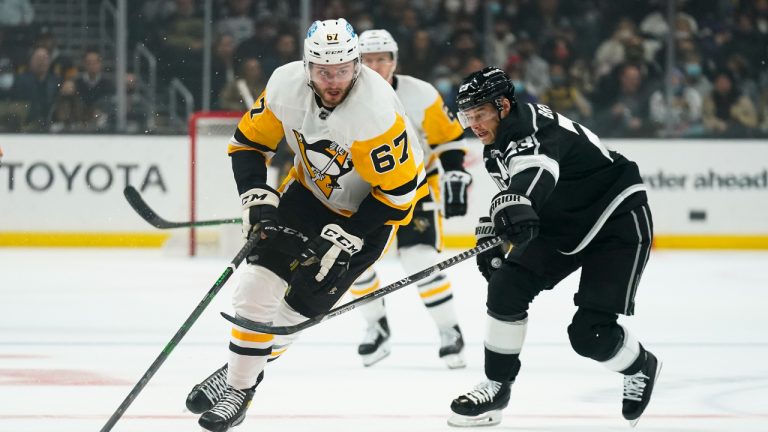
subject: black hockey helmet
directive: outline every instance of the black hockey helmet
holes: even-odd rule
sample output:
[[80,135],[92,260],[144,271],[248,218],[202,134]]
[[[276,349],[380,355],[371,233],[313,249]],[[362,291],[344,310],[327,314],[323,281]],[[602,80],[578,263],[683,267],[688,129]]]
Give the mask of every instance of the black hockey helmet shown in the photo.
[[502,103],[500,98],[503,96],[510,100],[511,104],[515,105],[514,86],[509,76],[502,70],[496,67],[489,66],[473,73],[464,78],[459,88],[456,100],[459,113],[459,117],[464,127],[468,127],[465,123],[466,119],[462,119],[462,111],[470,109],[486,103],[492,103],[498,111],[502,111]]

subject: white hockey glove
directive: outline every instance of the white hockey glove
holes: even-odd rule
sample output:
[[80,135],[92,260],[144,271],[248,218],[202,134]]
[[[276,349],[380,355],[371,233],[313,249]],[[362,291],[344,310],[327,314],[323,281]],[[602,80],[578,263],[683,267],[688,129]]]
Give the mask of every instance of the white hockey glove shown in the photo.
[[248,238],[253,234],[260,233],[263,240],[275,236],[279,230],[278,223],[278,212],[277,208],[280,200],[278,192],[266,185],[260,185],[259,187],[253,188],[244,193],[240,196],[241,200],[243,215],[242,219],[244,236]]
[[444,173],[442,177],[444,188],[444,204],[445,202],[444,217],[449,218],[455,216],[462,216],[466,214],[467,210],[467,191],[468,187],[472,182],[472,177],[468,172],[461,170],[451,170]]
[[294,276],[293,280],[302,279],[304,284],[312,284],[316,286],[315,292],[329,292],[335,287],[337,282],[344,274],[348,270],[351,256],[360,251],[363,246],[363,239],[348,233],[337,224],[328,224],[323,227],[320,235],[310,241],[299,259],[300,266]]

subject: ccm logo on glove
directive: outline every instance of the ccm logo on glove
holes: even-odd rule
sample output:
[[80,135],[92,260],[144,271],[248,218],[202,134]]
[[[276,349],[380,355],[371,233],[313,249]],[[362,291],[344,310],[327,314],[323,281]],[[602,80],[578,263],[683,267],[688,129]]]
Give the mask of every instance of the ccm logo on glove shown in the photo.
[[354,241],[344,236],[345,232],[340,228],[336,229],[338,226],[333,224],[325,225],[321,236],[334,243],[342,249],[352,255],[360,251],[361,246],[359,238]]

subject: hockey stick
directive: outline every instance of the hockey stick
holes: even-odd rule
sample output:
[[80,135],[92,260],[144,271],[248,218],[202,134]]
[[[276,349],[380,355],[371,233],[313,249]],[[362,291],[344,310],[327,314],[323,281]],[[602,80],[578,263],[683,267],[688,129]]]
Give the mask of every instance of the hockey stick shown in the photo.
[[246,256],[259,240],[259,236],[252,236],[242,247],[226,269],[219,277],[197,306],[144,374],[110,418],[101,430],[101,432],[109,432],[123,414],[157,371],[169,356],[173,350],[190,329],[202,313],[233,273]]
[[324,313],[297,324],[288,326],[273,326],[267,323],[256,322],[239,316],[232,316],[226,313],[220,313],[223,317],[234,324],[252,331],[276,335],[289,335],[303,330],[354,309],[375,299],[393,292],[420,280],[424,279],[435,273],[452,266],[500,244],[502,241],[498,236],[491,239],[457,255],[432,266],[361,297],[351,301]]
[[168,221],[156,214],[154,210],[146,203],[139,193],[134,187],[129,185],[123,191],[125,197],[133,209],[146,221],[151,225],[157,228],[162,229],[180,228],[229,224],[238,224],[243,221],[238,218],[211,220],[188,222],[174,222]]

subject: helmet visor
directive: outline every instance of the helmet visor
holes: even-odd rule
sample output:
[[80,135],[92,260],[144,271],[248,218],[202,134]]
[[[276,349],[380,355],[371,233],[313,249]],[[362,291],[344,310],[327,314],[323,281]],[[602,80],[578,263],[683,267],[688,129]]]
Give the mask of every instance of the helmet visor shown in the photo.
[[460,123],[463,128],[470,128],[474,125],[488,121],[498,116],[498,112],[491,103],[486,102],[460,111],[456,114]]
[[356,76],[357,69],[358,67],[357,60],[347,62],[333,65],[309,63],[309,73],[311,82],[326,83],[334,83],[341,84],[351,82]]

